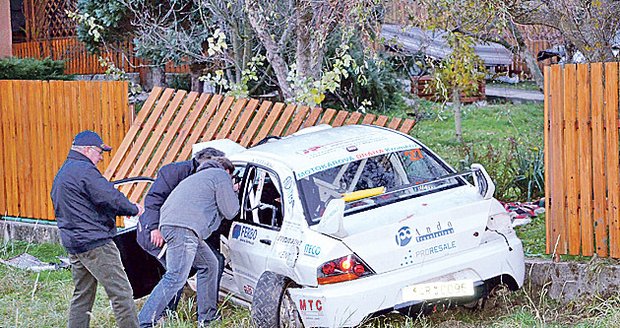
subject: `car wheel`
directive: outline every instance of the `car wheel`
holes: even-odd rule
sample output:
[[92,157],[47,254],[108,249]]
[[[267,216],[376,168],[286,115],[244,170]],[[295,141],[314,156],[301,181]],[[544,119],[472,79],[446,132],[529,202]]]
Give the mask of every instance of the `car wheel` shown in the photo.
[[287,291],[287,289],[296,285],[290,279],[272,272],[264,272],[260,278],[254,291],[251,312],[252,320],[257,328],[273,328],[277,327],[284,328],[299,328],[304,327],[297,311],[295,305]]

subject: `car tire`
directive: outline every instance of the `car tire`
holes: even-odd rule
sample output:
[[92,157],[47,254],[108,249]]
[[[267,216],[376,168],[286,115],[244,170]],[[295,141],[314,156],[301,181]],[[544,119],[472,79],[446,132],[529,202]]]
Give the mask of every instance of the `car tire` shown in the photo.
[[296,287],[295,283],[288,278],[272,272],[264,272],[260,278],[254,291],[251,309],[251,317],[256,328],[302,328],[303,326],[301,319],[293,301],[288,293],[289,288]]

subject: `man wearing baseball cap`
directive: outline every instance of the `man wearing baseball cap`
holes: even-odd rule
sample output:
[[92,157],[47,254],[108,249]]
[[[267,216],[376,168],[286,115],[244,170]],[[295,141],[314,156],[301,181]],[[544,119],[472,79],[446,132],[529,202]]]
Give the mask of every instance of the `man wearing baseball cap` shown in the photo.
[[112,240],[116,233],[116,216],[125,215],[141,215],[144,211],[143,207],[130,201],[119,191],[114,188],[113,184],[104,178],[96,166],[103,157],[102,153],[112,150],[110,146],[106,145],[98,134],[92,131],[86,130],[76,135],[66,160],[54,178],[51,195],[62,244],[68,252],[75,286],[70,305],[68,327],[88,327],[92,309],[96,294],[97,282],[103,286],[110,300],[115,314],[116,322],[119,327],[138,327],[137,313],[133,298],[133,291],[123,267],[118,249]]

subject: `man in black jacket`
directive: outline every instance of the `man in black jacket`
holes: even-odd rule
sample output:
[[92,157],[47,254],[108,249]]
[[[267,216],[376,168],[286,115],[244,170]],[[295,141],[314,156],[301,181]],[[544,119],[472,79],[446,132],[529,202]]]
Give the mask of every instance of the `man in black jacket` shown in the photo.
[[76,135],[67,158],[55,177],[52,187],[51,195],[62,244],[68,252],[75,286],[70,305],[68,327],[89,327],[90,315],[95,299],[97,283],[101,283],[111,301],[118,327],[138,327],[136,308],[132,296],[133,292],[122,264],[119,252],[112,239],[116,233],[116,215],[140,215],[145,210],[139,205],[131,202],[108,181],[104,178],[95,165],[102,160],[102,152],[111,150],[95,132],[86,130]]
[[[215,157],[223,157],[225,153],[214,148],[208,147],[196,153],[191,160],[167,164],[160,169],[154,182],[145,197],[145,212],[139,219],[137,226],[137,242],[148,253],[157,258],[164,267],[166,266],[166,260],[161,253],[164,243],[164,239],[159,229],[160,217],[160,209],[173,190],[182,180],[195,173],[198,167],[203,163]],[[168,310],[175,311],[183,289],[181,288],[168,306]],[[210,245],[217,257],[220,264],[219,268],[220,274],[223,270],[224,260],[222,255],[214,249],[216,245]]]

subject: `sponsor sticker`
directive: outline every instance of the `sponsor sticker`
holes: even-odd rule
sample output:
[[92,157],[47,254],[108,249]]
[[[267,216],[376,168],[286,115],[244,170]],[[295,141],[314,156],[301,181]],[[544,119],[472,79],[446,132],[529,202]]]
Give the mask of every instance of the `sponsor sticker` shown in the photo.
[[253,245],[257,235],[257,229],[245,226],[239,225],[235,225],[233,228],[232,235],[232,239],[236,239],[247,244],[252,245]]
[[320,320],[320,318],[324,316],[325,304],[325,297],[319,298],[301,298],[299,301],[299,311],[302,316],[309,320]]
[[454,233],[455,231],[450,220],[442,226],[441,222],[437,222],[436,231],[432,231],[431,227],[426,227],[426,234],[421,234],[416,228],[417,235],[416,242],[422,242],[449,235]]
[[395,237],[396,242],[399,246],[403,247],[407,245],[408,245],[412,238],[412,236],[411,229],[407,226],[402,226],[398,231]]
[[315,257],[321,254],[321,248],[318,246],[309,244],[305,244],[304,249],[304,254],[308,256]]
[[246,293],[248,295],[252,296],[253,294],[254,288],[252,286],[248,285],[244,285],[243,288],[244,293]]
[[422,249],[416,251],[415,256],[418,257],[423,257],[441,253],[449,250],[452,249],[456,248],[456,241],[453,240],[448,242],[436,245]]

